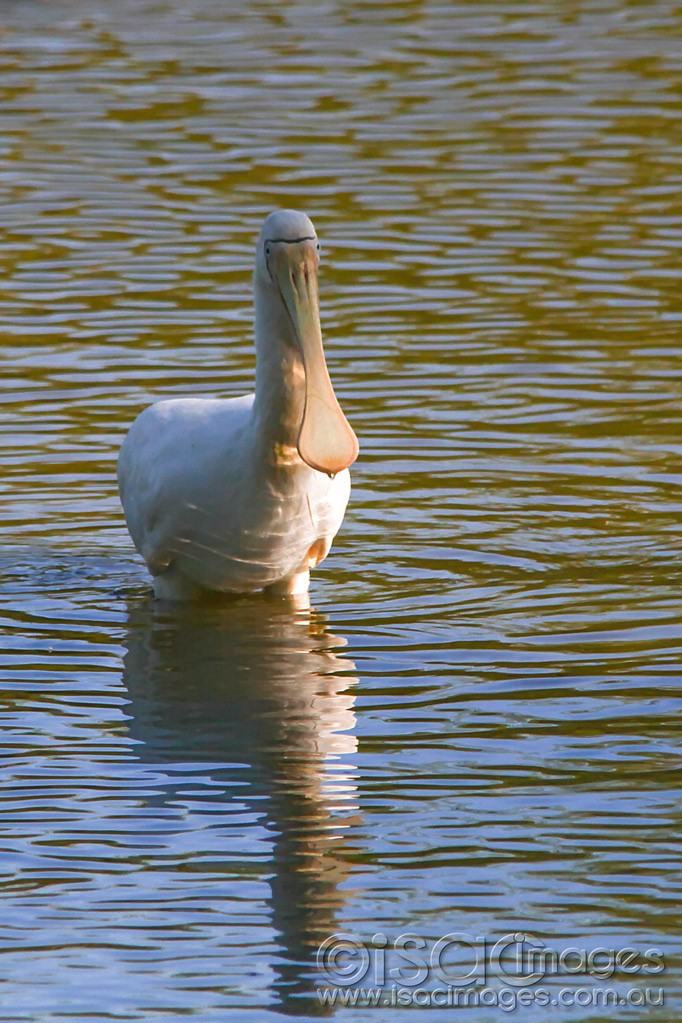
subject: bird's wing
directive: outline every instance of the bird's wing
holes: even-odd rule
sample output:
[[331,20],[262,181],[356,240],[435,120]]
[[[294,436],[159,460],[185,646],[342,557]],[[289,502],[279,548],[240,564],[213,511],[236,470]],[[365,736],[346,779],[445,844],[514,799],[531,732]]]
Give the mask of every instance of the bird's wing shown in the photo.
[[134,542],[153,574],[159,574],[169,566],[182,543],[189,513],[204,501],[203,491],[208,483],[214,482],[219,471],[229,472],[230,452],[237,461],[239,440],[249,419],[253,396],[249,395],[242,398],[221,400],[179,399],[163,401],[149,407],[135,420],[121,448],[118,466],[119,491],[128,527]]

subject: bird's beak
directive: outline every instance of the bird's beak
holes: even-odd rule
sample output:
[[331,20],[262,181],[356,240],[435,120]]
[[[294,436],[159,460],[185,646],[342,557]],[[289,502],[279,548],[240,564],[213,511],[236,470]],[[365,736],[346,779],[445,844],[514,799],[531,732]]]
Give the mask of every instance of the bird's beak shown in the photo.
[[294,327],[302,355],[305,373],[305,405],[297,443],[299,455],[311,468],[332,476],[349,467],[357,458],[359,447],[357,439],[336,398],[328,372],[324,354],[319,316],[317,280],[317,265],[318,259],[315,241],[305,241],[283,246],[279,256],[276,274],[279,287]]

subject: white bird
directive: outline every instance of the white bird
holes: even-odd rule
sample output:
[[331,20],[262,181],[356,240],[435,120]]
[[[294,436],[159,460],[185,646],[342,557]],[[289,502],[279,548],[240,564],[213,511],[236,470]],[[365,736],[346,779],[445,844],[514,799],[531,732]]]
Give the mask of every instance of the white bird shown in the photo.
[[121,500],[130,535],[152,574],[156,597],[175,600],[193,599],[205,591],[246,592],[264,589],[281,594],[307,593],[310,569],[324,560],[342,521],[350,493],[349,467],[358,455],[358,441],[336,399],[325,363],[318,307],[317,272],[320,248],[313,224],[304,213],[281,209],[266,218],[257,243],[254,284],[256,367],[255,394],[229,399],[188,398],[163,400],[147,408],[133,423],[119,452],[118,477]]

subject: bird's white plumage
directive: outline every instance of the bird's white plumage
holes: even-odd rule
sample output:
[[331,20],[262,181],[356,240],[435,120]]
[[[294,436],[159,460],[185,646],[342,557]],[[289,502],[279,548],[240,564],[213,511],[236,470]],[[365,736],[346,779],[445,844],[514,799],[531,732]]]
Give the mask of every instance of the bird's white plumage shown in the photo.
[[280,211],[266,219],[258,244],[254,280],[256,323],[257,374],[255,395],[226,399],[182,399],[161,401],[147,408],[133,424],[120,450],[118,475],[121,499],[131,537],[151,571],[157,596],[184,599],[207,590],[246,592],[271,587],[286,593],[307,590],[308,570],[325,557],[343,518],[350,491],[349,465],[357,452],[357,443],[332,392],[321,347],[316,292],[317,238],[309,218],[292,211]]

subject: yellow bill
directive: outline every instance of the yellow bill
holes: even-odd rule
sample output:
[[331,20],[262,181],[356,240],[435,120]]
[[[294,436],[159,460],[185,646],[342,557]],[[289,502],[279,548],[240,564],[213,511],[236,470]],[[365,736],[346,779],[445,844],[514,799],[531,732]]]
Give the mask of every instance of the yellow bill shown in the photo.
[[323,349],[318,303],[316,254],[312,245],[301,245],[294,254],[291,250],[287,255],[296,257],[281,260],[277,272],[277,280],[299,342],[305,370],[305,404],[297,445],[300,457],[312,468],[332,476],[353,464],[359,453],[358,441],[336,398],[329,375]]

